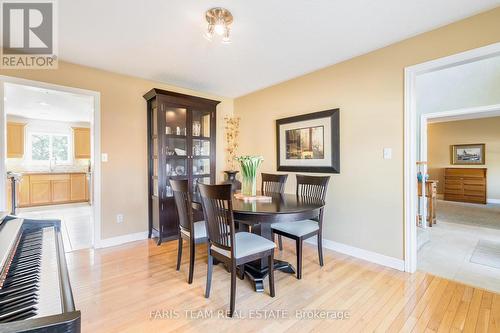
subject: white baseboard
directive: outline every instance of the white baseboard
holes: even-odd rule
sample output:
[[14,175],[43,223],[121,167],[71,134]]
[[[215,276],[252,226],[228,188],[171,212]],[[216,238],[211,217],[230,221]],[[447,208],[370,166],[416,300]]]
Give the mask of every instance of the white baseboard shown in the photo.
[[100,240],[99,244],[96,244],[95,248],[103,248],[115,246],[135,241],[143,240],[148,238],[148,232],[146,231],[147,232],[142,232],[120,236],[110,238],[102,239]]
[[[387,256],[374,252],[352,246],[325,239],[323,239],[323,247],[328,249],[361,259],[392,268],[397,270],[404,271],[404,260],[399,259]],[[307,240],[306,242],[312,244],[317,245],[317,239],[318,238],[314,237]]]
[[487,199],[487,203],[496,204],[500,204],[500,199]]

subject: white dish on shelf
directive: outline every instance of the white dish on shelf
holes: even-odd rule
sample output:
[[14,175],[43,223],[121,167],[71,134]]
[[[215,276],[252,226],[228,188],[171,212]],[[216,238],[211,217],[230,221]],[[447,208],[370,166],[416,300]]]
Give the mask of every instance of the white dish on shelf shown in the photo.
[[186,151],[182,149],[176,148],[174,148],[175,153],[179,156],[186,156]]

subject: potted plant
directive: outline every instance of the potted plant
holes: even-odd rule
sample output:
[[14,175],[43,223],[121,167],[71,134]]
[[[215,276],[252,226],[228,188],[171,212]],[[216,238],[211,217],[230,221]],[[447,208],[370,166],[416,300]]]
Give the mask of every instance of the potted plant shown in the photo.
[[256,196],[256,186],[257,170],[263,161],[263,156],[242,156],[235,159],[240,163],[240,167],[242,172],[242,189],[241,193],[245,196]]

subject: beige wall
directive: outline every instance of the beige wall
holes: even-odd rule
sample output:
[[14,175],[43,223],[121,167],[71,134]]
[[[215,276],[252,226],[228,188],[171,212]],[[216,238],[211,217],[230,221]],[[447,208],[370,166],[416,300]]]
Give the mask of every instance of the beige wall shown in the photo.
[[[428,124],[428,171],[430,178],[438,180],[438,193],[442,194],[444,190],[444,168],[449,167],[483,167],[487,168],[487,198],[500,200],[500,117],[478,119]],[[451,158],[451,151],[450,146],[456,144],[474,144],[477,143],[485,143],[486,158],[484,166],[459,166],[450,164]]]
[[[175,91],[223,101],[217,108],[218,124],[218,135],[217,142],[218,150],[217,163],[218,177],[222,177],[224,158],[223,127],[222,122],[225,114],[233,114],[233,100],[142,79],[117,74],[78,65],[61,62],[58,70],[1,70],[0,75],[12,76],[55,84],[97,91],[101,93],[101,151],[109,154],[109,162],[102,164],[102,238],[108,238],[133,233],[147,231],[147,150],[146,103],[142,96],[153,87]],[[116,224],[116,216],[119,212],[125,215],[123,224]]]
[[[341,173],[333,176],[327,196],[324,238],[393,257],[402,259],[404,251],[403,204],[403,99],[405,67],[468,50],[500,41],[500,7],[490,11],[332,66],[242,97],[235,100],[235,113],[241,117],[241,153],[264,155],[265,161],[261,171],[276,172],[275,120],[284,117],[340,107],[341,155]],[[393,148],[393,160],[382,160],[383,147]],[[287,186],[289,193],[294,190],[294,177],[290,177]]]

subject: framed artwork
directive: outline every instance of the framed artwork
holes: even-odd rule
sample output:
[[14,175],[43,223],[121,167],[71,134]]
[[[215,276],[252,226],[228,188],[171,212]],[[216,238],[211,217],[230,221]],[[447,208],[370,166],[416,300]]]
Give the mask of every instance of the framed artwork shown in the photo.
[[457,165],[485,165],[485,144],[462,144],[460,145],[452,145],[452,164]]
[[286,118],[276,120],[277,150],[277,171],[283,171],[310,172],[315,173],[340,173],[340,168],[339,108]]

